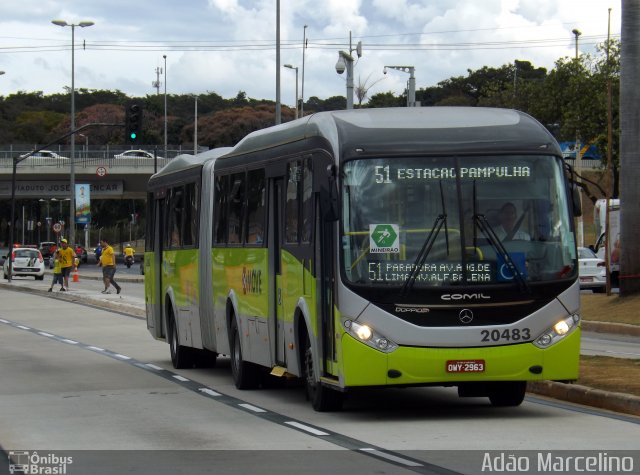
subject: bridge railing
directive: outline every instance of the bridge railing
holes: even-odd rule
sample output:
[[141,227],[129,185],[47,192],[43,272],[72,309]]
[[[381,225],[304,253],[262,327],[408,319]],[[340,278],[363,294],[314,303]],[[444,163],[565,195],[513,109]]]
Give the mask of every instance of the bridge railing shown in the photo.
[[[95,157],[78,157],[74,162],[74,167],[77,172],[83,169],[90,169],[94,170],[98,167],[103,166],[111,170],[137,168],[153,171],[154,165],[154,159],[141,157],[113,158]],[[63,172],[70,169],[70,159],[62,157],[53,158],[49,157],[29,157],[18,164],[18,171],[41,171],[45,169],[55,172]],[[13,158],[9,157],[0,157],[0,170],[6,172],[11,170],[13,166]],[[174,158],[159,158],[157,160],[157,169],[159,170]]]

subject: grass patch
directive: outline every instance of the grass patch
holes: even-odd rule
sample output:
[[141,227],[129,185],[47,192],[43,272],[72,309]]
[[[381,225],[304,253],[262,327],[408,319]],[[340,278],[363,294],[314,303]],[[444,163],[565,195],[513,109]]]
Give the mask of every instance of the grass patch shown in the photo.
[[584,320],[640,325],[640,295],[621,297],[617,294],[612,294],[610,297],[605,294],[589,294],[585,293],[580,295],[581,303],[581,315]]
[[640,397],[640,359],[635,360],[601,356],[581,356],[580,361],[580,375],[577,383],[586,386],[603,390],[631,394]]

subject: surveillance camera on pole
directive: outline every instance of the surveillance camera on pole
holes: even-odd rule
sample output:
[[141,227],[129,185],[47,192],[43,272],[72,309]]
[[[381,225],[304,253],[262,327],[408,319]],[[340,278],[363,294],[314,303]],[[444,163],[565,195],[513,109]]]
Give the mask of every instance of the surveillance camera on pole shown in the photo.
[[354,58],[349,54],[344,51],[340,51],[338,60],[335,67],[338,74],[342,74],[346,69],[347,75],[347,109],[353,109],[353,91],[354,87],[353,78],[353,66]]

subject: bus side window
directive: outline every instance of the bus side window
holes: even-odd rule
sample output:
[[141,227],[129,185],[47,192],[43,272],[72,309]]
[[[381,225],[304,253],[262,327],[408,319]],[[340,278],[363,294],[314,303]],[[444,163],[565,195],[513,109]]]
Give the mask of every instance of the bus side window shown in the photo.
[[169,232],[168,237],[168,244],[169,248],[177,248],[182,246],[182,231],[181,227],[182,223],[182,215],[184,207],[184,191],[183,187],[178,187],[171,190],[169,202],[169,219],[168,228]]
[[185,204],[183,216],[184,223],[182,245],[185,246],[193,246],[197,241],[197,235],[199,216],[198,196],[196,184],[194,183],[190,183],[185,186],[185,193],[184,202]]
[[243,231],[242,227],[243,223],[242,219],[245,196],[245,172],[232,174],[230,182],[231,188],[229,195],[228,218],[228,244],[241,244]]
[[312,164],[311,159],[307,158],[303,163],[302,204],[302,218],[301,241],[304,243],[310,243],[312,240],[314,203],[313,196],[313,183]]
[[228,176],[217,176],[215,184],[215,200],[214,209],[215,217],[213,234],[214,232],[214,242],[217,244],[226,244],[227,216],[228,183]]
[[292,161],[288,166],[285,205],[285,238],[287,243],[298,243],[299,237],[299,211],[300,203],[299,194],[301,174],[301,165],[299,161]]
[[265,178],[264,169],[254,170],[248,172],[247,181],[248,190],[247,197],[247,209],[246,244],[261,244],[264,242],[265,212]]

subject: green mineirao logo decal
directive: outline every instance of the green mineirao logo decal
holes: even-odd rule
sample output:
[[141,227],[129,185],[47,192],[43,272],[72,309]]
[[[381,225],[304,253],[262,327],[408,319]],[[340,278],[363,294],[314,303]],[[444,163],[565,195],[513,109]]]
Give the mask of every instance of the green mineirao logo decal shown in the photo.
[[399,226],[396,224],[369,224],[370,232],[369,236],[370,244],[370,253],[399,253]]

